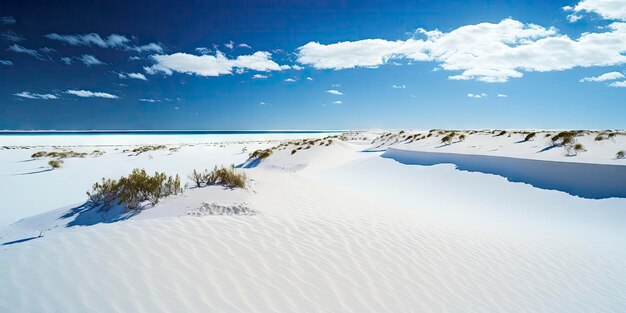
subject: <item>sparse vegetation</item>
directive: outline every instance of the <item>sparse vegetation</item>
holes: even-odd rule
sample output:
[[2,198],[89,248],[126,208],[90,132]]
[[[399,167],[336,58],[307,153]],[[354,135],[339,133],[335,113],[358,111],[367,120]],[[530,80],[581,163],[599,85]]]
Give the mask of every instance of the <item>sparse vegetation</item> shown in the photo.
[[499,132],[496,136],[502,136],[506,134],[507,134],[507,132],[503,130]]
[[626,151],[622,150],[616,153],[616,159],[622,159],[626,158]]
[[147,146],[141,146],[133,149],[133,150],[130,151],[137,154],[135,155],[138,155],[146,152],[159,150],[166,149],[166,147],[165,145],[161,145],[155,146],[149,145]]
[[55,151],[48,152],[44,151],[40,151],[31,155],[31,158],[38,158],[47,157],[60,159],[76,157],[82,158],[88,155],[87,154],[87,153],[82,152],[68,151],[63,151],[59,152]]
[[98,205],[107,210],[116,200],[118,204],[124,204],[126,209],[131,210],[141,209],[144,202],[148,202],[152,205],[157,204],[160,199],[164,197],[182,192],[179,176],[167,176],[163,173],[156,172],[153,176],[148,175],[143,169],[134,169],[128,177],[122,177],[118,180],[108,179],[103,179],[102,182],[94,184],[91,192],[87,192],[89,199],[94,205]]
[[604,134],[601,134],[597,135],[594,139],[594,141],[598,142],[601,141],[602,141],[606,138],[602,135]]
[[261,160],[266,158],[270,156],[271,155],[273,151],[270,149],[265,149],[263,150],[259,149],[250,154],[250,158]]
[[457,138],[461,141],[464,141],[466,138],[466,136],[462,134]]
[[534,132],[532,132],[528,134],[524,137],[524,141],[527,141],[525,142],[532,140],[536,135],[536,133]]
[[63,163],[63,160],[50,160],[48,163],[48,165],[52,167],[52,169],[57,169],[61,167]]
[[218,168],[217,166],[208,174],[207,179],[207,185],[213,185],[218,184],[233,188],[237,187],[240,188],[245,188],[247,179],[245,173],[237,173],[235,170],[234,165],[227,167],[221,166]]

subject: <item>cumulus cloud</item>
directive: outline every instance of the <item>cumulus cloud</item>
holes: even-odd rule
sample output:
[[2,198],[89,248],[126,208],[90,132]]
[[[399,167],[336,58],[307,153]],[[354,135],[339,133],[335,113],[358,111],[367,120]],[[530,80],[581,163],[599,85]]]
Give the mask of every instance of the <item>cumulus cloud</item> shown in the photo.
[[343,93],[337,90],[333,89],[329,90],[327,90],[326,93],[329,93],[335,95],[343,95]]
[[0,24],[4,25],[8,25],[15,24],[16,22],[16,20],[11,16],[2,16],[4,17],[0,17]]
[[609,72],[596,77],[585,77],[578,81],[581,82],[601,82],[620,79],[625,78],[625,77],[622,73],[618,72]]
[[91,97],[95,97],[111,99],[118,99],[119,97],[115,95],[107,93],[101,92],[96,92],[85,90],[66,90],[65,93],[74,95],[80,97],[86,98]]
[[416,34],[424,39],[410,38],[406,40],[389,41],[382,39],[369,39],[326,44],[311,42],[297,49],[297,61],[315,68],[336,70],[360,67],[374,68],[386,64],[395,59],[407,59],[411,61],[437,61],[441,70],[461,72],[448,78],[455,80],[476,80],[486,82],[505,82],[512,78],[522,77],[524,72],[542,72],[568,70],[577,67],[609,66],[626,63],[626,23],[614,22],[598,32],[587,32],[574,39],[558,32],[555,28],[523,23],[509,18],[496,23],[484,23],[463,26],[446,33],[438,30],[428,31],[420,28]]
[[23,98],[31,99],[46,100],[52,100],[57,99],[59,98],[55,95],[51,94],[43,94],[33,93],[26,91],[22,91],[24,92],[17,93],[13,95]]
[[619,81],[617,82],[613,82],[608,86],[622,88],[626,88],[626,81]]
[[29,55],[35,58],[40,60],[44,60],[43,56],[37,51],[33,49],[29,49],[17,44],[12,44],[7,50],[17,53],[21,53]]
[[468,92],[467,97],[479,99],[480,98],[484,98],[488,96],[486,93],[475,94],[473,93],[469,93]]
[[25,40],[25,38],[21,35],[13,31],[9,30],[6,30],[2,32],[1,31],[0,36],[1,38],[7,41],[13,42],[17,42]]
[[580,14],[585,12],[590,13],[594,13],[608,20],[617,20],[626,21],[626,2],[618,0],[582,0],[574,6],[566,6],[562,9],[572,13],[567,17],[571,22],[575,22],[583,17]]
[[113,34],[103,38],[98,33],[76,34],[69,35],[65,34],[52,33],[45,35],[46,38],[74,46],[95,46],[103,48],[115,48],[140,52],[153,52],[162,53],[163,49],[160,44],[152,43],[145,45],[138,46],[130,44],[131,40],[126,37],[125,35]]
[[106,64],[95,57],[91,55],[90,55],[85,54],[77,58],[79,60],[88,66],[97,65],[101,65]]
[[118,73],[118,77],[122,79],[126,79],[128,78],[133,79],[137,79],[147,81],[147,79],[144,74],[140,73]]
[[285,69],[272,60],[270,52],[260,51],[250,55],[243,55],[239,56],[234,59],[230,59],[218,50],[215,55],[201,55],[201,56],[184,53],[176,53],[168,55],[154,55],[150,57],[157,63],[143,69],[149,74],[153,74],[160,72],[170,75],[174,72],[193,74],[200,76],[217,76],[231,74],[235,69],[244,70],[250,70],[263,72],[274,71],[280,71]]
[[3,65],[8,66],[13,65],[13,62],[8,60],[0,60],[0,65]]
[[392,85],[392,88],[397,89],[406,89],[406,87],[403,83],[403,85],[394,85],[396,84]]

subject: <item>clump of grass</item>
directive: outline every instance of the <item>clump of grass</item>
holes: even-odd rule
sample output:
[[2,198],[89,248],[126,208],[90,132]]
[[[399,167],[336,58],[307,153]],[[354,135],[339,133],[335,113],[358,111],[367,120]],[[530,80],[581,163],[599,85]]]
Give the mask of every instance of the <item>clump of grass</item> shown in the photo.
[[527,141],[525,142],[532,140],[536,135],[536,133],[534,132],[532,132],[528,134],[524,137],[524,141]]
[[163,173],[156,172],[153,176],[148,175],[144,169],[135,169],[126,177],[122,177],[118,180],[109,179],[107,180],[103,179],[102,182],[94,184],[91,192],[86,192],[92,204],[101,206],[107,210],[116,200],[118,204],[123,204],[127,210],[137,210],[142,208],[142,204],[147,201],[154,206],[161,198],[182,192],[180,185],[180,178],[177,174],[175,177],[167,176]]
[[245,188],[247,179],[245,173],[237,173],[235,170],[234,165],[227,167],[221,166],[218,168],[217,166],[211,171],[207,177],[207,185],[222,185],[233,188]]
[[31,155],[31,158],[39,158],[44,157],[48,154],[47,153],[46,151],[39,151]]
[[586,151],[585,147],[581,144],[579,143],[577,143],[573,145],[573,150],[575,153],[576,154]]
[[142,146],[135,148],[132,150],[130,151],[136,153],[136,155],[147,152],[152,151],[166,149],[166,147],[165,145],[161,145],[155,146],[150,145],[146,146]]
[[297,149],[293,149],[291,152],[291,155],[295,154],[297,151]]
[[622,159],[626,158],[626,151],[622,150],[616,153],[616,159]]
[[466,136],[462,134],[457,138],[461,141],[464,141],[466,138]]
[[502,136],[508,133],[504,130],[500,131],[496,136]]
[[61,159],[73,157],[78,157],[82,158],[88,155],[87,154],[87,153],[82,152],[68,151],[63,151],[59,152],[55,151],[49,152],[44,151],[40,151],[31,155],[32,158],[36,158],[47,157]]
[[57,169],[61,167],[63,163],[63,160],[50,160],[48,163],[48,165],[52,167],[52,169]]
[[450,145],[454,139],[456,134],[453,132],[448,134],[443,137],[442,137],[441,141],[443,144]]
[[604,134],[601,134],[597,135],[594,139],[594,141],[599,142],[604,140],[606,138],[602,135]]
[[250,154],[250,158],[261,160],[266,158],[270,156],[272,154],[272,150],[270,149],[265,149],[263,150],[259,149]]

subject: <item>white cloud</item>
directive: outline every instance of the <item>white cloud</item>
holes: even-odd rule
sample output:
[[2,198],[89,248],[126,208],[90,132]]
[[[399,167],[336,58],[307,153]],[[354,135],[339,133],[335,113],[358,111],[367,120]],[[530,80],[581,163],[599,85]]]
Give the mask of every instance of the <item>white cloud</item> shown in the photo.
[[329,90],[327,90],[326,93],[329,93],[335,95],[343,95],[343,93],[337,90],[333,89]]
[[461,72],[448,78],[455,80],[476,80],[486,82],[505,82],[512,78],[522,77],[524,72],[542,72],[567,70],[577,67],[612,66],[626,63],[626,23],[614,22],[598,32],[587,32],[574,39],[558,32],[555,28],[523,23],[509,18],[497,23],[484,23],[463,26],[446,33],[438,30],[428,31],[420,28],[416,33],[425,39],[410,38],[406,40],[389,41],[382,39],[368,39],[350,42],[342,42],[326,45],[315,42],[311,42],[297,49],[298,62],[320,69],[343,69],[359,67],[376,67],[397,59],[407,59],[411,61],[437,61],[441,70]]
[[137,79],[146,81],[147,79],[144,74],[140,73],[118,73],[118,77],[122,79],[130,78],[133,79]]
[[311,77],[306,77],[306,80],[312,81],[315,80]]
[[625,78],[625,77],[622,73],[618,72],[609,72],[596,77],[585,77],[578,81],[581,82],[601,82],[620,79]]
[[13,31],[9,30],[6,30],[1,33],[0,32],[0,37],[1,37],[5,40],[13,42],[17,42],[25,40],[25,38],[21,35]]
[[150,99],[142,98],[138,100],[142,102],[146,102],[153,103],[159,102],[162,100],[154,99]]
[[68,57],[63,57],[61,58],[61,62],[62,62],[67,65],[73,64],[72,63],[72,58]]
[[16,20],[11,16],[2,16],[4,17],[0,17],[0,24],[4,25],[8,25],[15,24],[16,22]]
[[296,80],[291,78],[287,78],[286,80],[285,78],[285,82],[296,82]]
[[193,74],[200,76],[217,76],[221,75],[232,74],[234,69],[244,69],[264,72],[273,71],[281,71],[282,67],[272,60],[270,52],[260,51],[250,55],[241,55],[234,59],[230,59],[218,50],[215,55],[201,55],[201,56],[184,53],[176,53],[168,55],[154,55],[150,57],[157,63],[149,67],[144,68],[148,74],[153,74],[160,72],[170,75],[174,72]]
[[333,101],[332,104],[342,104],[343,102],[339,100],[335,101]]
[[95,57],[91,55],[89,55],[85,54],[80,57],[76,58],[88,66],[97,65],[102,65],[106,63],[104,63]]
[[14,94],[14,95],[19,97],[31,99],[50,100],[58,99],[59,98],[55,95],[51,94],[43,94],[33,93],[26,91],[25,91],[18,93]]
[[499,93],[498,92],[497,97],[503,98],[507,98],[509,96],[505,94],[501,94]]
[[403,83],[403,85],[394,85],[396,84],[392,85],[392,88],[397,89],[406,89],[406,87]]
[[8,66],[13,65],[13,62],[8,60],[0,60],[0,64],[3,65]]
[[120,98],[118,96],[107,93],[101,92],[95,92],[84,90],[68,90],[64,93],[75,95],[79,97],[95,97],[111,99],[116,99]]
[[224,44],[225,47],[231,50],[233,50],[234,46],[234,43],[231,39],[229,42]]
[[21,53],[29,55],[40,60],[44,60],[43,56],[37,51],[32,49],[29,49],[17,44],[12,44],[7,50],[17,53]]
[[251,77],[254,79],[265,79],[269,77],[267,75],[259,74],[255,74]]
[[245,48],[252,49],[251,46],[247,45],[249,44],[244,43],[240,43],[238,46],[241,48]]
[[483,93],[477,94],[469,93],[468,92],[467,97],[474,98],[483,98],[489,96],[485,93]]
[[195,48],[195,51],[203,55],[209,54],[212,51],[208,48],[204,47],[197,47],[199,48]]
[[138,56],[130,56],[129,59],[130,60],[132,61],[139,60],[142,58]]
[[626,88],[626,81],[620,81],[618,82],[613,82],[608,86],[622,88]]
[[304,68],[300,66],[296,64],[296,65],[291,66],[289,67],[295,70],[301,70]]
[[626,2],[621,0],[582,0],[573,7],[569,6],[562,7],[564,11],[574,12],[567,17],[572,23],[578,20],[583,16],[577,15],[584,12],[597,14],[603,18],[609,20],[617,20],[626,21]]
[[68,35],[55,33],[51,33],[44,36],[49,39],[62,42],[74,46],[97,46],[103,48],[115,48],[140,52],[155,52],[160,53],[164,50],[160,44],[152,43],[145,45],[138,46],[130,44],[130,39],[123,35],[116,34],[112,34],[107,37],[103,38],[97,33],[79,34]]

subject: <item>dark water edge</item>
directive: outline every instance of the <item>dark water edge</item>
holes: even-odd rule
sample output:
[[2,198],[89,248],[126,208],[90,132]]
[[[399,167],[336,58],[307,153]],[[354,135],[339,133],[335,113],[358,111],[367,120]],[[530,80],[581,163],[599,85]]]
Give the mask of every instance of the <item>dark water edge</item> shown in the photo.
[[233,134],[237,135],[246,134],[309,134],[336,133],[345,132],[345,130],[79,130],[77,131],[0,131],[0,136],[25,136],[40,135],[44,136],[49,135],[216,135]]

